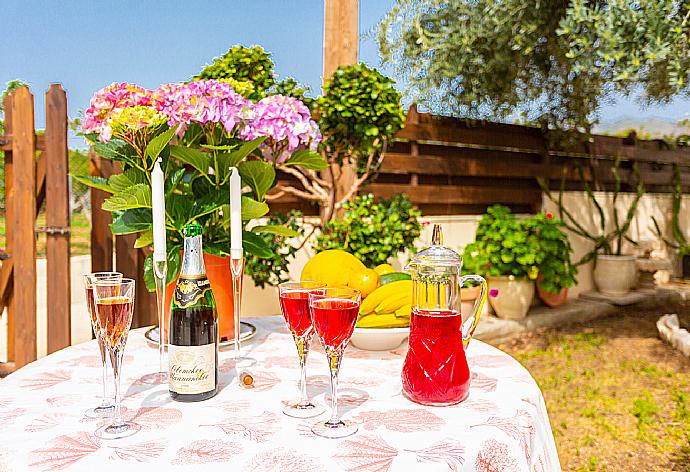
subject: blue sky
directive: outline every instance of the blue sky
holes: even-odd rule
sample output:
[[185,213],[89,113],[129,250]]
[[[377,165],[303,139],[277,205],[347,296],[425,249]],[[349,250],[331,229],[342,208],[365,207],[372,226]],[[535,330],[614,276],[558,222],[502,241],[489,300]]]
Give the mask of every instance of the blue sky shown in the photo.
[[[152,89],[161,83],[186,80],[234,44],[259,44],[272,53],[279,76],[292,76],[319,92],[322,66],[323,0],[117,0],[73,0],[62,2],[51,0],[0,0],[0,9],[3,19],[0,29],[0,88],[9,80],[21,78],[29,82],[36,96],[36,126],[43,127],[44,117],[43,93],[52,82],[61,82],[68,93],[70,115],[75,116],[78,109],[85,109],[92,94],[100,88],[114,81],[131,81]],[[669,106],[640,109],[633,100],[619,100],[616,104],[606,105],[601,112],[605,122],[625,117],[656,116],[671,120],[679,119],[690,110],[690,100],[678,100]],[[393,0],[360,0],[360,34],[370,31],[393,4]],[[376,45],[371,38],[360,40],[360,60],[379,67]],[[80,140],[72,139],[71,144],[79,144]]]

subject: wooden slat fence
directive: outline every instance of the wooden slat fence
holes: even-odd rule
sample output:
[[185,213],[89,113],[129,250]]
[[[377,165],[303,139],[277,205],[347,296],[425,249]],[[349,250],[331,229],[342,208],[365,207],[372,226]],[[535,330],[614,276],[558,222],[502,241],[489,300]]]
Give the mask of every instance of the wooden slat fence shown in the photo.
[[[671,149],[661,140],[648,141],[599,135],[586,139],[569,139],[577,143],[556,148],[550,141],[554,139],[539,128],[442,117],[421,113],[413,105],[408,113],[406,125],[388,147],[378,178],[363,190],[385,198],[404,192],[427,215],[483,213],[488,205],[495,203],[507,204],[517,212],[535,212],[541,205],[542,195],[535,177],[547,178],[552,189],[559,189],[562,170],[566,169],[566,188],[570,190],[583,189],[576,166],[581,166],[588,181],[596,177],[602,189],[611,190],[614,180],[611,170],[617,157],[621,159],[619,173],[623,182],[623,190],[633,190],[634,184],[631,180],[633,162],[637,165],[648,192],[668,192],[673,178],[672,164],[679,165],[685,192],[690,190],[690,149]],[[272,202],[272,209],[300,208],[308,214],[318,214],[318,209],[295,197],[286,197]],[[299,183],[281,174],[278,179],[299,187]]]
[[[47,347],[49,353],[71,345],[70,280],[70,232],[68,187],[67,108],[66,94],[60,85],[53,84],[46,94],[46,126],[44,135],[37,135],[34,126],[34,98],[28,87],[20,87],[5,98],[5,133],[0,139],[5,161],[6,241],[0,273],[0,314],[6,308],[8,328],[8,362],[0,365],[0,376],[37,359],[36,326],[36,232],[45,232],[47,241]],[[45,201],[46,207],[46,227],[36,229],[36,217]]]

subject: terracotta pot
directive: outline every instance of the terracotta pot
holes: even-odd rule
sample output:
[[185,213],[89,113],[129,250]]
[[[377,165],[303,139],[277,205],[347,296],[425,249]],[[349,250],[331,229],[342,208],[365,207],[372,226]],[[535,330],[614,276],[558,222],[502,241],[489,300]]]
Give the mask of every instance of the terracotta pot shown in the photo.
[[568,289],[566,288],[561,289],[561,291],[557,293],[549,292],[540,287],[539,283],[536,284],[536,289],[539,297],[544,303],[550,307],[556,307],[560,306],[566,302],[568,293]]
[[496,297],[490,297],[489,300],[497,316],[502,319],[519,320],[525,318],[533,300],[535,291],[534,282],[524,279],[511,276],[503,276],[499,277],[487,277],[487,281],[490,289],[497,289],[498,293]]
[[599,292],[605,295],[616,296],[621,296],[626,294],[637,284],[638,272],[637,267],[635,262],[636,256],[597,255],[596,265],[593,272],[593,278],[596,286]]
[[[230,269],[230,256],[221,257],[204,253],[204,262],[208,278],[213,292],[217,307],[219,320],[219,331],[221,340],[228,340],[233,338],[234,334],[234,319],[232,285],[232,279]],[[168,322],[164,328],[166,342],[168,329],[171,302],[176,283],[176,281],[167,286],[165,295],[166,319]]]

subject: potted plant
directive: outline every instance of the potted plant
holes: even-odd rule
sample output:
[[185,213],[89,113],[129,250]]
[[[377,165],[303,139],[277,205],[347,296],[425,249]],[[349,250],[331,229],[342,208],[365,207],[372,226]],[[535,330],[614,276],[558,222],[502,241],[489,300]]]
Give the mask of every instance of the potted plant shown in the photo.
[[483,275],[487,278],[490,289],[498,292],[495,297],[490,298],[491,305],[499,318],[508,319],[521,319],[525,317],[532,303],[535,289],[534,282],[539,272],[539,265],[543,259],[538,238],[528,230],[523,223],[518,221],[508,208],[500,205],[495,205],[488,208],[478,226],[475,241],[466,247],[464,253],[464,262],[466,271]]
[[593,278],[598,291],[605,295],[616,296],[626,295],[637,284],[637,275],[636,256],[622,253],[624,241],[637,245],[627,234],[641,198],[645,193],[645,186],[640,177],[637,165],[633,165],[633,177],[632,182],[636,182],[636,193],[622,220],[617,207],[617,202],[621,189],[621,180],[618,170],[620,166],[620,159],[616,159],[614,166],[611,170],[615,179],[611,205],[613,229],[607,222],[606,213],[597,199],[589,183],[585,178],[583,169],[578,167],[581,181],[591,204],[594,208],[599,222],[599,230],[595,233],[588,231],[584,226],[563,204],[563,194],[565,186],[565,171],[562,180],[558,199],[553,195],[544,179],[537,179],[546,197],[558,206],[559,216],[564,226],[574,233],[592,242],[593,248],[574,265],[578,266],[590,262],[594,262]]
[[680,213],[682,201],[682,182],[679,168],[677,164],[673,165],[674,178],[672,188],[672,210],[671,231],[674,241],[670,240],[664,236],[656,219],[653,215],[652,218],[657,236],[670,248],[676,251],[677,255],[681,262],[681,274],[684,279],[690,278],[690,246],[681,228],[680,221]]
[[[113,84],[96,93],[81,125],[97,154],[120,163],[121,171],[107,179],[91,176],[73,176],[79,181],[112,194],[103,204],[103,209],[113,214],[112,232],[116,235],[138,233],[135,248],[146,248],[152,244],[151,189],[150,173],[160,156],[165,176],[166,221],[168,262],[168,284],[174,284],[179,272],[183,239],[182,230],[187,223],[194,221],[203,226],[206,269],[218,303],[221,337],[232,337],[232,302],[229,272],[229,167],[237,167],[243,181],[242,212],[243,225],[268,213],[269,208],[265,200],[266,193],[275,186],[276,169],[296,166],[316,171],[326,168],[325,161],[313,151],[321,137],[308,109],[298,99],[278,95],[268,96],[254,103],[237,94],[229,83],[215,80],[163,85],[153,92],[131,83]],[[273,253],[261,233],[295,236],[296,232],[284,226],[262,225],[243,232],[243,244],[246,254],[269,258]],[[150,290],[154,289],[150,254],[145,265],[144,279]]]
[[541,213],[524,221],[524,224],[529,231],[537,237],[541,248],[542,260],[539,266],[539,275],[536,282],[537,293],[543,302],[550,307],[556,307],[561,305],[567,300],[568,288],[575,284],[577,271],[570,258],[572,250],[566,234],[562,230],[563,224],[551,213]]

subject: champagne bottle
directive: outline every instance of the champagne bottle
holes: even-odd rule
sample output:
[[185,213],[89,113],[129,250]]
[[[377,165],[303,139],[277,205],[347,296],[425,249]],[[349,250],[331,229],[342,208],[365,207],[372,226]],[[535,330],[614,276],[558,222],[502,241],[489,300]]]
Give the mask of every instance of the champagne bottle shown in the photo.
[[169,331],[169,389],[171,397],[175,400],[187,402],[200,401],[213,397],[217,393],[218,385],[218,319],[215,301],[205,270],[202,247],[202,227],[197,224],[188,224],[184,230],[184,254],[180,274],[172,298]]

